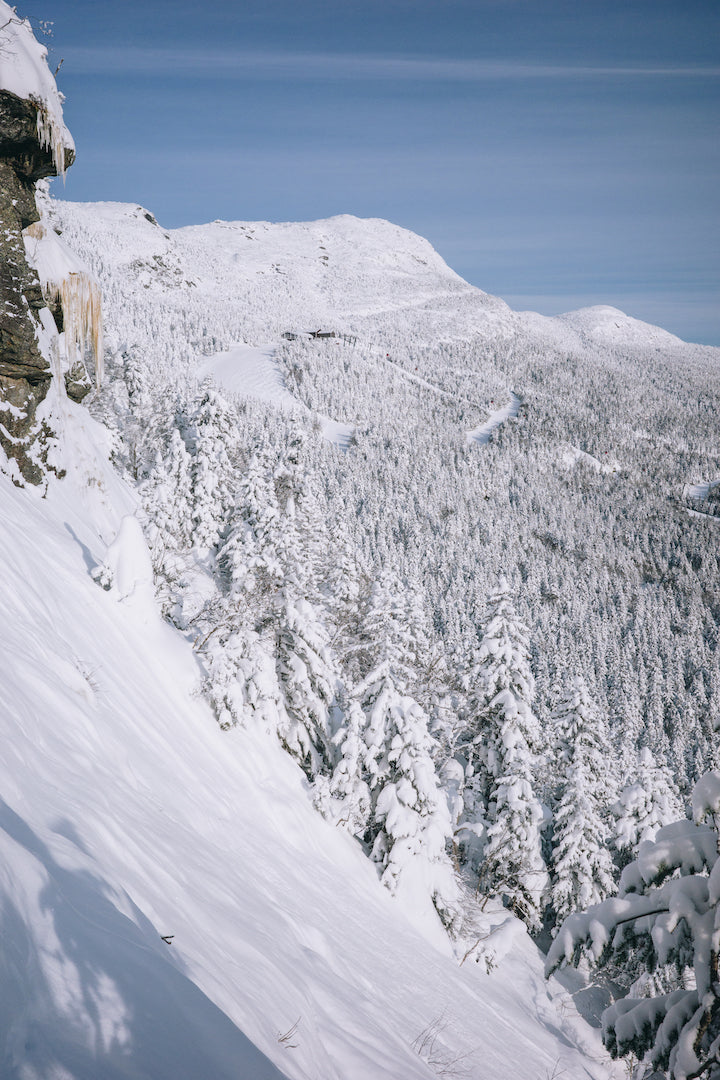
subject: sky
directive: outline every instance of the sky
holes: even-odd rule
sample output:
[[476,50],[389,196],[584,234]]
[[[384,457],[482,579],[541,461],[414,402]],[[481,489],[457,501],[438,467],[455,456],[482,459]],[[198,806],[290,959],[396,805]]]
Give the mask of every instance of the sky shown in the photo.
[[64,113],[79,150],[77,162],[55,194],[74,200],[116,200],[143,204],[166,228],[215,220],[311,220],[343,213],[386,218],[425,236],[458,274],[515,307],[553,314],[593,304],[610,304],[692,341],[720,345],[720,4],[715,0],[439,0],[209,0],[203,6],[184,0],[44,0],[41,11],[18,2],[18,12],[53,20],[49,59],[67,99]]

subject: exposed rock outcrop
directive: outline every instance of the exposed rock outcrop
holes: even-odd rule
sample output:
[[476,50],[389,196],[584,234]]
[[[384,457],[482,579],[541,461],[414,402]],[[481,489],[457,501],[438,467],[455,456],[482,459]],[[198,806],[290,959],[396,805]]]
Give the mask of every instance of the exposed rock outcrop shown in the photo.
[[[35,184],[38,179],[57,174],[52,152],[40,145],[37,120],[38,105],[25,101],[8,91],[0,90],[0,444],[9,458],[15,458],[23,478],[37,484],[43,477],[43,434],[36,418],[37,407],[47,394],[51,377],[50,365],[40,351],[38,340],[38,313],[45,305],[37,275],[27,262],[22,230],[40,219],[35,200]],[[71,165],[73,154],[68,148],[66,164]]]
[[[62,101],[46,63],[46,50],[35,39],[31,28],[4,0],[0,0],[0,447],[14,463],[10,473],[17,482],[41,483],[47,469],[47,449],[53,433],[38,409],[49,393],[53,378],[66,368],[65,382],[76,401],[86,394],[89,382],[77,345],[77,312],[71,322],[72,339],[68,345],[60,337],[66,319],[62,307],[62,290],[74,299],[80,290],[69,288],[64,280],[49,290],[39,278],[36,264],[28,257],[27,232],[31,226],[43,233],[35,197],[37,181],[64,173],[75,157],[73,142],[62,120]],[[69,271],[92,297],[96,344],[99,348],[99,293],[94,292],[74,265]],[[86,336],[85,314],[82,310],[82,334]]]

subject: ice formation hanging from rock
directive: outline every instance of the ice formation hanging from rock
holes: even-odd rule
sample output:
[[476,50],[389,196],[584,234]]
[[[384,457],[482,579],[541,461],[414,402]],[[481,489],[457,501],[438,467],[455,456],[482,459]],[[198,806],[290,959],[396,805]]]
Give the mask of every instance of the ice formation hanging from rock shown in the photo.
[[32,223],[24,232],[25,244],[29,262],[37,271],[44,298],[49,307],[57,313],[59,305],[64,339],[64,353],[68,371],[79,363],[85,366],[87,352],[92,354],[96,386],[100,386],[102,379],[102,361],[103,355],[101,291],[99,285],[77,257],[43,221]]
[[64,182],[66,168],[66,148],[68,144],[68,132],[62,120],[62,113],[53,108],[51,102],[37,98],[33,95],[29,98],[37,107],[37,131],[39,142],[42,148],[50,151],[58,176],[62,177]]
[[[60,302],[56,305],[57,324],[53,323],[23,233],[40,219],[36,198],[36,184],[49,176],[63,175],[75,158],[74,143],[62,119],[62,100],[47,64],[47,50],[35,40],[30,22],[18,16],[14,8],[0,0],[0,404],[4,421],[0,428],[0,468],[10,473],[16,483],[41,484],[51,470],[63,468],[51,462],[55,436],[52,402],[42,405],[55,392],[54,375],[62,373],[67,394],[78,402],[92,385],[84,364],[69,365],[61,332],[63,320]],[[89,319],[100,326],[92,307],[98,306],[80,298],[80,304],[70,304],[68,343],[71,351]],[[54,279],[61,281],[71,270],[86,268],[69,266]]]
[[91,350],[94,360],[96,386],[100,387],[102,377],[102,333],[101,296],[99,287],[93,278],[85,272],[72,272],[58,284],[50,287],[56,291],[52,299],[60,302],[63,311],[65,344],[70,370],[76,362],[84,363],[86,350]]

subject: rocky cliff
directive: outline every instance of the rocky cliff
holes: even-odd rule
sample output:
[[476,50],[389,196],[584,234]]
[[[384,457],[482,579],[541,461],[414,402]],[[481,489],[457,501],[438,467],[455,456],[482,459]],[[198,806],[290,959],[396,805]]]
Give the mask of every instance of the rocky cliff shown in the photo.
[[[41,483],[46,470],[48,445],[52,435],[49,409],[39,407],[48,397],[54,375],[62,375],[58,393],[68,392],[78,401],[91,386],[83,365],[87,343],[93,348],[96,372],[101,354],[99,292],[91,279],[41,222],[36,199],[36,184],[42,179],[63,174],[75,159],[74,145],[62,119],[62,100],[46,62],[46,50],[36,41],[30,24],[0,0],[0,447],[8,459],[9,471],[17,483]],[[49,254],[52,273],[42,266]]]
[[[28,265],[22,231],[40,218],[35,199],[35,184],[40,179],[58,174],[51,148],[41,146],[37,117],[39,105],[31,100],[24,100],[10,91],[0,89],[0,444],[9,458],[15,458],[23,478],[33,483],[41,482],[43,471],[42,445],[47,435],[37,417],[37,407],[47,394],[51,378],[50,366],[39,345],[40,312],[45,304],[37,273]],[[63,166],[69,168],[75,152],[67,147]]]

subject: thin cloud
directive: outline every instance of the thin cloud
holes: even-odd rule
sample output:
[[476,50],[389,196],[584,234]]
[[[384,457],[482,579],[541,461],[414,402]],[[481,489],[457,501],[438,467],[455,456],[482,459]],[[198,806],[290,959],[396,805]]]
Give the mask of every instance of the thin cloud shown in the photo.
[[613,78],[717,78],[720,74],[720,67],[550,65],[501,60],[465,60],[327,53],[277,53],[206,49],[166,48],[158,49],[130,46],[90,48],[72,47],[65,50],[66,74],[155,74],[197,77],[207,76],[238,79],[283,77],[300,81],[381,79],[407,81],[477,82],[499,80]]

